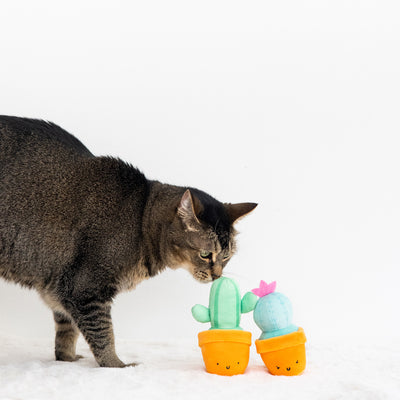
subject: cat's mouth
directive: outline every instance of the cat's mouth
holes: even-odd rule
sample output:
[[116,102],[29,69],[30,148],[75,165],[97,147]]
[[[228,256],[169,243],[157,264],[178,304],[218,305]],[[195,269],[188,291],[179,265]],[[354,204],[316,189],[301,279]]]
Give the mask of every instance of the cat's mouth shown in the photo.
[[213,279],[210,274],[204,271],[198,271],[194,273],[193,276],[196,280],[202,283],[208,283],[213,281]]
[[180,267],[187,270],[193,277],[195,280],[201,283],[208,283],[213,281],[213,279],[210,273],[206,271],[200,270],[196,270],[194,266],[189,264],[184,264],[180,266]]

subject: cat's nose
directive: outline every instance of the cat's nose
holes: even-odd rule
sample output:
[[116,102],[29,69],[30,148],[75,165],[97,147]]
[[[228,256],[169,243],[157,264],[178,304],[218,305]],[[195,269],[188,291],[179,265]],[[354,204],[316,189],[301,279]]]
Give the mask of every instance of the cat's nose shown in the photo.
[[222,266],[218,265],[216,265],[212,268],[211,272],[211,276],[214,281],[222,276]]

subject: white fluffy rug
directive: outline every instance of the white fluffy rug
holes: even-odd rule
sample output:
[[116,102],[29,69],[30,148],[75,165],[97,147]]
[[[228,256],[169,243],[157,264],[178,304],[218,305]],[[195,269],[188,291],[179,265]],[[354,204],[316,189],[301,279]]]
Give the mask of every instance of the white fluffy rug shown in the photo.
[[55,362],[52,353],[53,342],[32,340],[28,342],[7,337],[0,337],[0,399],[30,399],[84,400],[97,399],[186,399],[272,399],[276,400],[351,399],[373,400],[388,399],[393,400],[400,399],[400,342],[370,346],[338,342],[326,344],[307,343],[307,369],[300,377],[279,377],[268,374],[261,360],[252,347],[250,363],[244,375],[225,377],[208,374],[204,371],[200,350],[194,342],[178,343],[170,342],[160,343],[119,341],[117,345],[118,353],[124,361],[141,361],[140,366],[121,369],[98,368],[85,342],[80,338],[77,351],[85,357],[76,363]]

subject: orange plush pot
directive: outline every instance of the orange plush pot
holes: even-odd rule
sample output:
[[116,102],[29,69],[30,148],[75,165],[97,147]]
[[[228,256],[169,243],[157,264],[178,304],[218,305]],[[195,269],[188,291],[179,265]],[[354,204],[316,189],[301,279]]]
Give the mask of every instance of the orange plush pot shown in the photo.
[[306,364],[305,344],[306,340],[303,328],[299,328],[298,331],[288,334],[267,339],[255,341],[257,351],[260,355],[270,373],[274,375],[283,375],[290,376],[297,375],[304,371]]
[[198,335],[199,345],[202,351],[203,358],[207,372],[220,375],[226,375],[230,376],[238,374],[243,374],[249,362],[249,354],[251,342],[251,333],[246,331],[238,330],[213,329],[213,330],[202,331]]

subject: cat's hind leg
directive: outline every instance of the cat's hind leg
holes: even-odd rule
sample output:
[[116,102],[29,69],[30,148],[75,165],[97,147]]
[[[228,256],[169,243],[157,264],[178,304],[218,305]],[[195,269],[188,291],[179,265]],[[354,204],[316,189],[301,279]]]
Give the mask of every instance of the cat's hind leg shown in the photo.
[[63,361],[75,361],[83,357],[76,354],[76,344],[79,334],[79,330],[69,317],[62,313],[58,311],[53,311],[54,318],[56,327],[55,346],[55,354],[56,360]]

